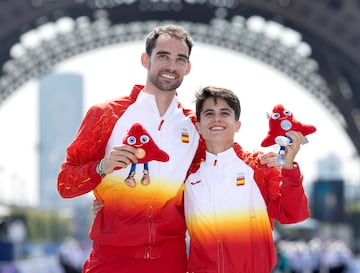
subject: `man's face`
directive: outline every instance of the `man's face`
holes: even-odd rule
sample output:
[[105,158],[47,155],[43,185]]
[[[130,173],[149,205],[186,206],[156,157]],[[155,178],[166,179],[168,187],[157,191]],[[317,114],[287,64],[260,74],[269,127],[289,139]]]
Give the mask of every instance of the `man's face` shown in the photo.
[[166,35],[161,35],[156,42],[156,46],[153,50],[151,56],[144,55],[143,65],[148,69],[148,80],[147,85],[151,84],[159,90],[168,91],[175,91],[181,84],[185,75],[189,73],[191,65],[188,59],[188,54],[189,50],[185,41],[176,39]]
[[200,119],[197,125],[198,130],[206,142],[207,148],[210,152],[214,152],[217,153],[225,150],[229,148],[233,145],[234,138],[234,134],[239,131],[241,125],[240,121],[235,120],[235,115],[234,111],[228,104],[225,100],[221,98],[217,98],[216,104],[214,98],[209,98],[204,101],[203,107],[200,114]]

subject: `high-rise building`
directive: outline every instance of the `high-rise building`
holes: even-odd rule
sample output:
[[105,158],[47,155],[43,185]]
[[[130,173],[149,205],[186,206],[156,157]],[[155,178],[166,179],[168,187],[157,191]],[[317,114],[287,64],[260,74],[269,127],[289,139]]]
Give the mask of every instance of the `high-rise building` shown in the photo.
[[318,220],[326,222],[339,223],[345,220],[345,210],[344,206],[345,202],[345,194],[344,196],[345,183],[342,177],[342,167],[340,159],[334,155],[330,155],[319,162],[318,164],[319,174],[319,178],[313,183],[312,204],[311,209],[312,213],[312,217]]
[[60,197],[57,188],[57,178],[60,167],[66,156],[66,149],[73,140],[81,122],[83,115],[83,80],[81,75],[70,73],[55,73],[51,72],[41,78],[39,84],[39,126],[40,130],[39,137],[39,203],[41,207],[49,208],[74,207],[79,203],[80,199],[65,200]]

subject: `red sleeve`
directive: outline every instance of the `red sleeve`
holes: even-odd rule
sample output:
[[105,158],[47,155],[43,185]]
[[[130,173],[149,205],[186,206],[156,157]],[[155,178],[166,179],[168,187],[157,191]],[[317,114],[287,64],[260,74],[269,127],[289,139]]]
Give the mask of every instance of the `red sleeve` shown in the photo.
[[306,219],[310,216],[310,211],[307,198],[302,184],[303,178],[298,163],[296,168],[289,170],[284,169],[281,171],[266,166],[261,164],[259,157],[262,153],[259,152],[253,153],[244,152],[238,148],[238,153],[245,162],[254,169],[254,178],[259,188],[267,206],[268,214],[271,221],[276,220],[283,224],[288,224],[300,222]]
[[307,198],[302,184],[303,180],[303,176],[298,165],[290,170],[282,169],[281,177],[280,192],[279,197],[271,201],[267,204],[268,208],[269,216],[279,221],[280,223],[285,224],[297,223],[306,219],[310,216],[310,211]]
[[65,161],[62,165],[58,177],[57,185],[59,194],[64,198],[72,198],[89,192],[95,188],[101,181],[101,177],[96,171],[96,166],[105,153],[105,148],[113,126],[110,126],[110,123],[114,123],[106,113],[102,107],[98,106],[90,108],[83,120],[75,139],[67,149],[67,156]]
[[107,143],[115,124],[118,119],[126,110],[130,104],[134,103],[139,93],[143,89],[143,85],[135,85],[130,95],[117,100],[111,101],[91,107],[86,114],[81,124],[75,139],[70,145],[67,150],[66,160],[62,165],[58,177],[57,186],[59,194],[64,198],[70,198],[85,194],[93,190],[101,181],[101,177],[96,171],[96,167],[99,162],[104,156]]

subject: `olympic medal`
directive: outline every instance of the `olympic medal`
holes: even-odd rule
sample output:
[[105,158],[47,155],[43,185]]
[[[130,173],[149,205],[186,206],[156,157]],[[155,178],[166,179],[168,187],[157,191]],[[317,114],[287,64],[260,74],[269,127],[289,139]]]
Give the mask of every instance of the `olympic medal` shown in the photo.
[[145,157],[145,153],[146,154],[144,149],[140,148],[138,148],[136,152],[136,157],[139,159],[141,159]]

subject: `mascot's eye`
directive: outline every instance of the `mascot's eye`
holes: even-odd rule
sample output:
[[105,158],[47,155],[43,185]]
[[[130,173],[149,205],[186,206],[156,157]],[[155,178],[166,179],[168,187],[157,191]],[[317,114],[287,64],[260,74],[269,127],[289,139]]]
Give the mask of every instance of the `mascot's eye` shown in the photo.
[[284,115],[289,116],[293,113],[292,112],[288,110],[284,110],[283,114],[284,112]]
[[271,119],[277,119],[281,116],[280,115],[279,113],[273,113],[271,117],[273,118]]
[[146,135],[142,135],[140,138],[140,142],[143,144],[148,143],[150,138],[148,138],[150,137]]
[[136,138],[133,136],[129,136],[127,139],[127,143],[130,145],[134,145],[136,142]]

